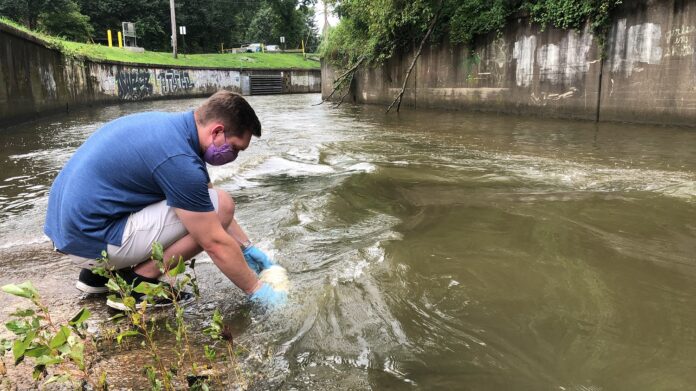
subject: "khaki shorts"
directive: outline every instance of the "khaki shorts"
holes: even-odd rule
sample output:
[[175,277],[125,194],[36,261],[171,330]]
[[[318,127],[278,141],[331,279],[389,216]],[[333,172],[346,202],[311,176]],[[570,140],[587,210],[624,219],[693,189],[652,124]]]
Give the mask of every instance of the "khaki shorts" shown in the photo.
[[[173,208],[167,205],[165,200],[148,206],[140,211],[131,214],[128,219],[124,231],[121,246],[107,245],[107,252],[109,260],[108,266],[118,269],[134,266],[149,259],[151,255],[152,245],[158,241],[165,249],[188,233],[176,214]],[[96,266],[96,261],[91,259],[68,255],[71,260],[78,266],[84,268],[90,268]],[[209,194],[216,212],[218,211],[218,192],[214,189],[209,189]]]

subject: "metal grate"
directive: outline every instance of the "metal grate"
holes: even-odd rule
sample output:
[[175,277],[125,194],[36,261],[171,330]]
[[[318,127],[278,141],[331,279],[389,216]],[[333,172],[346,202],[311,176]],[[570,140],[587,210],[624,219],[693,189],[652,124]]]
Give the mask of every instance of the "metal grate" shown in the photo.
[[250,75],[250,91],[251,95],[277,94],[281,94],[283,90],[283,77],[280,75]]

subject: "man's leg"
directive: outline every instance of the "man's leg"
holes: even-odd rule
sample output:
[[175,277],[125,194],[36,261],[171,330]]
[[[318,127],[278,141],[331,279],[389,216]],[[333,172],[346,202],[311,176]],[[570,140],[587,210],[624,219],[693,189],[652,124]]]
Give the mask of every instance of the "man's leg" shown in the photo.
[[[185,260],[190,259],[201,252],[202,248],[193,238],[190,234],[187,234],[164,249],[164,256],[165,264],[176,263],[181,256]],[[238,226],[234,220],[234,215],[235,205],[233,200],[230,195],[221,190],[216,190],[218,199],[217,214],[222,226],[227,229],[232,225]],[[145,261],[134,267],[135,273],[144,277],[153,278],[157,278],[162,274],[154,261],[151,259]]]

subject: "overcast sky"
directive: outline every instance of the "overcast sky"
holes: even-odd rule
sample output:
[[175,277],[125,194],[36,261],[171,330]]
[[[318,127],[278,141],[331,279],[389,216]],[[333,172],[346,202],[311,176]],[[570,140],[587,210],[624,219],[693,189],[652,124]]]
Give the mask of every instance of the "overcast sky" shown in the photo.
[[[324,26],[324,6],[323,1],[319,0],[315,6],[315,22],[321,34]],[[333,8],[329,7],[329,25],[334,26],[338,23],[338,18],[332,13],[332,9]]]

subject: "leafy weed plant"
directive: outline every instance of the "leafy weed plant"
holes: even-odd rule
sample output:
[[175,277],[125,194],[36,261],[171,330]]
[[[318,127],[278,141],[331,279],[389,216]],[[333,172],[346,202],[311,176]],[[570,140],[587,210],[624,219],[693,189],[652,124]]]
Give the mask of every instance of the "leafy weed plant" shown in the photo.
[[84,307],[66,323],[57,323],[52,320],[48,307],[44,304],[38,292],[29,281],[17,285],[9,284],[1,288],[3,292],[30,300],[34,307],[19,309],[10,315],[13,319],[5,324],[6,328],[15,335],[14,340],[0,340],[0,351],[11,350],[15,366],[24,361],[30,361],[33,368],[32,378],[36,381],[43,381],[42,385],[58,382],[87,383],[93,390],[107,390],[105,371],[97,379],[88,371],[85,358],[85,352],[91,354],[97,351],[94,342],[86,333],[86,321],[92,314]]
[[[149,353],[150,363],[144,367],[144,374],[151,390],[170,390],[186,388],[193,390],[205,390],[225,387],[224,382],[214,369],[223,361],[227,362],[224,369],[236,375],[227,384],[233,384],[242,389],[248,385],[238,365],[237,357],[249,351],[234,343],[231,332],[225,327],[221,313],[216,308],[209,326],[201,331],[214,342],[204,347],[202,356],[191,347],[190,326],[186,322],[179,292],[190,288],[196,297],[200,296],[195,269],[195,259],[190,261],[190,273],[183,259],[164,261],[162,245],[155,243],[152,250],[152,259],[156,262],[166,281],[156,284],[141,282],[136,287],[128,283],[117,273],[109,267],[107,254],[103,252],[93,273],[109,278],[107,285],[111,292],[109,299],[122,302],[127,310],[109,318],[120,325],[119,331],[108,328],[107,336],[99,344],[115,342],[119,347],[126,347],[130,341],[140,341],[140,345]],[[92,315],[85,307],[65,324],[57,324],[52,321],[48,308],[42,302],[38,292],[29,281],[18,285],[11,284],[1,287],[4,292],[30,300],[35,308],[20,309],[10,315],[13,319],[4,326],[16,335],[12,340],[0,340],[0,352],[12,350],[15,366],[26,359],[31,359],[33,366],[33,376],[36,381],[44,380],[42,385],[60,381],[88,387],[94,390],[108,390],[107,373],[103,372],[97,376],[89,371],[86,361],[95,362],[100,354],[97,341],[86,333],[86,320]],[[174,317],[161,317],[162,312],[154,309],[154,300],[171,300]],[[177,360],[166,360],[164,344],[173,346]],[[166,331],[166,342],[158,343],[161,339],[156,337],[160,331]],[[145,295],[139,305],[134,294]],[[4,365],[0,359],[0,371],[4,372]]]

